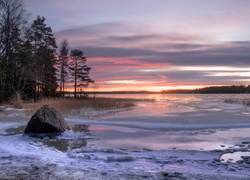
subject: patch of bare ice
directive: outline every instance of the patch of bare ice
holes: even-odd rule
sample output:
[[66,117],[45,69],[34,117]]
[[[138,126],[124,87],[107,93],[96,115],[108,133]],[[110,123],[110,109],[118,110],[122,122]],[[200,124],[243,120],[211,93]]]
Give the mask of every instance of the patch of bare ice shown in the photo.
[[21,123],[10,122],[8,123],[4,122],[0,122],[0,135],[4,135],[8,134],[6,131],[6,129],[20,126],[20,125],[24,125]]

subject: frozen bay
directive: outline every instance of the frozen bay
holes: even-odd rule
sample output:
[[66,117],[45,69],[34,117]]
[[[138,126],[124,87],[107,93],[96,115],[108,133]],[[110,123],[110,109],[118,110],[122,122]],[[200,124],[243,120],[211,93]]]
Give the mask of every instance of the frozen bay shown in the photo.
[[[181,179],[185,178],[222,179],[248,179],[250,175],[248,171],[250,167],[247,163],[236,163],[237,160],[229,160],[233,158],[241,158],[234,156],[230,157],[230,154],[241,152],[246,155],[249,151],[248,146],[250,131],[250,108],[242,105],[223,103],[227,98],[250,99],[250,94],[217,94],[213,95],[187,94],[131,94],[129,95],[103,95],[113,97],[147,99],[154,99],[154,101],[138,101],[135,107],[128,109],[113,111],[94,112],[88,117],[71,117],[66,119],[76,130],[67,132],[55,139],[36,139],[22,136],[22,131],[29,119],[23,115],[21,111],[8,113],[8,109],[0,115],[0,140],[1,144],[0,151],[0,176],[11,179],[12,169],[16,169],[16,174],[25,176],[29,172],[36,172],[35,176],[54,177],[58,178],[85,179],[124,179],[159,179],[170,178]],[[230,153],[228,158],[220,160],[221,155]]]

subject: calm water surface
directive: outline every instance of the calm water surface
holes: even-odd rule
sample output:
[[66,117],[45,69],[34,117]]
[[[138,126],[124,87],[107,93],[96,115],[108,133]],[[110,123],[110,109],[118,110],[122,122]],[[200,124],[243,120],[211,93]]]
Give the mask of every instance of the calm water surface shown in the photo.
[[[192,119],[188,117],[197,117],[199,116],[201,120],[208,120],[211,115],[210,121],[214,121],[218,116],[217,120],[223,120],[222,114],[227,120],[228,118],[227,116],[235,115],[239,115],[243,116],[239,118],[239,121],[245,121],[244,118],[250,116],[250,108],[248,107],[239,105],[224,103],[224,100],[232,98],[235,99],[250,99],[250,94],[105,94],[101,95],[97,95],[101,97],[124,98],[146,99],[155,100],[153,101],[146,101],[138,102],[136,107],[130,108],[125,111],[121,111],[107,114],[107,117],[103,116],[95,117],[101,119],[109,118],[115,116],[119,116],[134,117],[138,116],[151,117],[156,117],[146,121],[155,121],[161,117],[172,116],[178,116],[183,118],[178,120],[179,121],[189,118],[191,123]],[[166,118],[166,121],[170,120],[170,118]]]

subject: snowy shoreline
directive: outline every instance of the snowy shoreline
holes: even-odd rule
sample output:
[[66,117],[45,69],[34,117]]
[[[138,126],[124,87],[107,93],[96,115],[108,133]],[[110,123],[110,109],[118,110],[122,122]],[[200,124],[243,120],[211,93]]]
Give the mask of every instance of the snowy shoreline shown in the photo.
[[[63,179],[67,178],[74,179],[161,179],[248,179],[250,175],[249,171],[250,165],[243,163],[236,163],[220,161],[221,154],[241,151],[239,147],[235,147],[221,149],[207,150],[183,150],[179,149],[167,150],[154,150],[143,146],[135,148],[109,148],[105,147],[101,148],[99,144],[94,145],[90,144],[87,146],[62,152],[50,146],[47,146],[34,139],[20,135],[12,136],[0,136],[1,147],[0,152],[1,156],[0,161],[0,177],[4,179],[14,179],[21,177],[24,179]],[[84,138],[88,141],[90,140],[89,134],[83,137],[79,134],[71,132],[66,132],[60,139],[72,140]],[[104,132],[98,129],[97,131],[93,130],[95,138],[99,138],[103,133],[107,134],[108,130]],[[136,131],[142,131],[135,128],[129,129],[126,128],[125,131],[131,130]],[[101,125],[102,128],[110,128],[110,126],[105,125]],[[100,125],[94,125],[92,128],[100,128]],[[123,127],[119,127],[120,131],[124,131]],[[14,127],[11,125],[4,128]],[[15,128],[18,124],[13,124]],[[91,143],[96,141],[94,138]]]
[[[154,151],[149,149],[145,149],[130,151],[126,149],[103,148],[95,147],[84,147],[69,151],[63,152],[35,143],[33,140],[26,137],[16,136],[14,141],[11,136],[6,136],[7,142],[3,143],[1,137],[1,143],[4,148],[0,148],[1,157],[0,166],[0,175],[1,179],[14,179],[18,178],[29,179],[63,179],[67,178],[74,179],[146,179],[183,179],[248,179],[250,175],[249,170],[250,166],[247,164],[239,164],[228,162],[220,162],[219,159],[223,151],[209,151],[187,150],[182,150]],[[6,145],[11,141],[13,146]],[[19,146],[19,150],[15,149]]]
[[[249,179],[250,175],[248,157],[250,153],[250,133],[249,108],[237,105],[226,104],[219,101],[215,101],[216,97],[211,100],[206,98],[202,99],[189,96],[187,100],[179,99],[161,99],[155,102],[141,102],[138,107],[129,111],[120,111],[111,115],[103,115],[93,116],[89,118],[77,117],[65,119],[69,123],[79,129],[74,132],[68,131],[54,139],[39,139],[22,136],[22,131],[29,119],[20,111],[15,111],[0,113],[0,179],[98,179],[216,179]],[[243,162],[241,156],[246,156]]]
[[93,160],[84,158],[79,158],[75,161],[64,161],[67,157],[60,157],[64,159],[60,161],[47,160],[42,160],[36,157],[14,156],[2,156],[3,159],[0,164],[0,176],[4,179],[14,179],[18,178],[29,179],[63,179],[67,178],[74,179],[248,179],[249,175],[249,167],[246,165],[238,165],[227,163],[221,163],[217,161],[215,157],[218,157],[218,153],[191,151],[172,151],[168,152],[148,152],[132,153],[136,160],[132,161],[116,161],[106,162],[98,160]]

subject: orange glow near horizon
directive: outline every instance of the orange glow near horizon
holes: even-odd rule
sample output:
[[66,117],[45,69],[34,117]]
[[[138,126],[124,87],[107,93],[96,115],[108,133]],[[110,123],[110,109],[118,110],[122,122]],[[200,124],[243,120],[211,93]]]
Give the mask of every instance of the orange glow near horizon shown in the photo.
[[[197,86],[199,85],[194,85],[172,86],[161,86],[157,87],[147,86],[142,86],[138,87],[138,85],[130,85],[128,86],[117,86],[111,87],[113,86],[105,87],[101,87],[101,86],[97,88],[89,87],[85,89],[84,90],[84,91],[89,92],[111,92],[120,91],[124,92],[129,91],[143,91],[156,92],[160,92],[164,90],[169,90],[186,89],[195,89],[199,88],[208,87],[203,85]],[[72,88],[66,88],[65,91],[68,92],[74,92],[74,89]]]
[[[246,85],[250,78],[249,67],[218,66],[179,66],[175,66],[169,63],[160,62],[153,62],[136,60],[124,58],[104,57],[89,57],[87,62],[92,68],[89,76],[95,80],[95,84],[90,84],[88,88],[83,91],[109,92],[120,91],[126,92],[127,91],[143,91],[160,92],[164,90],[187,89],[194,89],[212,86],[235,85]],[[73,84],[68,83],[64,91],[73,92]],[[233,77],[231,79],[227,77]]]

